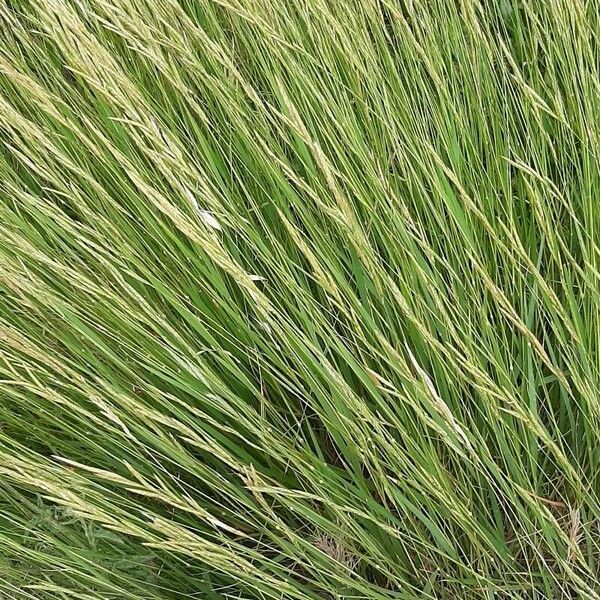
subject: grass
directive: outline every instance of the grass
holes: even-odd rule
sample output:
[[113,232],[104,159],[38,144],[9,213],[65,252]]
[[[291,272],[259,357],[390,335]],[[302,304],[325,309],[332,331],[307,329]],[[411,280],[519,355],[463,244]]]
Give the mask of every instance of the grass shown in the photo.
[[0,597],[18,600],[318,599],[600,599],[600,215],[599,132],[600,4],[591,0],[0,0]]

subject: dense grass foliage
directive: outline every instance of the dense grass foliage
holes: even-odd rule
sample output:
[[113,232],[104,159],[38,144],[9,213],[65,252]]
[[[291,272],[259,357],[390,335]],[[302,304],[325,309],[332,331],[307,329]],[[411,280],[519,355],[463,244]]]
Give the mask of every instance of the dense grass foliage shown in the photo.
[[599,63],[600,4],[593,0],[0,0],[0,598],[86,600],[169,599],[600,599],[600,291]]

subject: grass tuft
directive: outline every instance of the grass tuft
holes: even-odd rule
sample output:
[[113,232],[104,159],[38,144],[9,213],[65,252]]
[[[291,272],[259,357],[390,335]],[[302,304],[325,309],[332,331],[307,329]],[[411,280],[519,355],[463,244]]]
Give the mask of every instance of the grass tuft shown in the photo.
[[93,0],[0,0],[0,597],[14,599],[139,600],[186,599],[307,600],[600,599],[600,171],[600,6],[596,0]]

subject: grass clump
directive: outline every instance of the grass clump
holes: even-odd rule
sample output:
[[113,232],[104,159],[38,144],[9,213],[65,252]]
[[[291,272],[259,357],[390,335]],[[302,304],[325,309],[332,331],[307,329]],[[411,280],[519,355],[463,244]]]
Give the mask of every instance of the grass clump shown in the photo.
[[599,7],[597,1],[459,0],[0,0],[0,596],[18,599],[453,599],[599,599],[600,364]]

